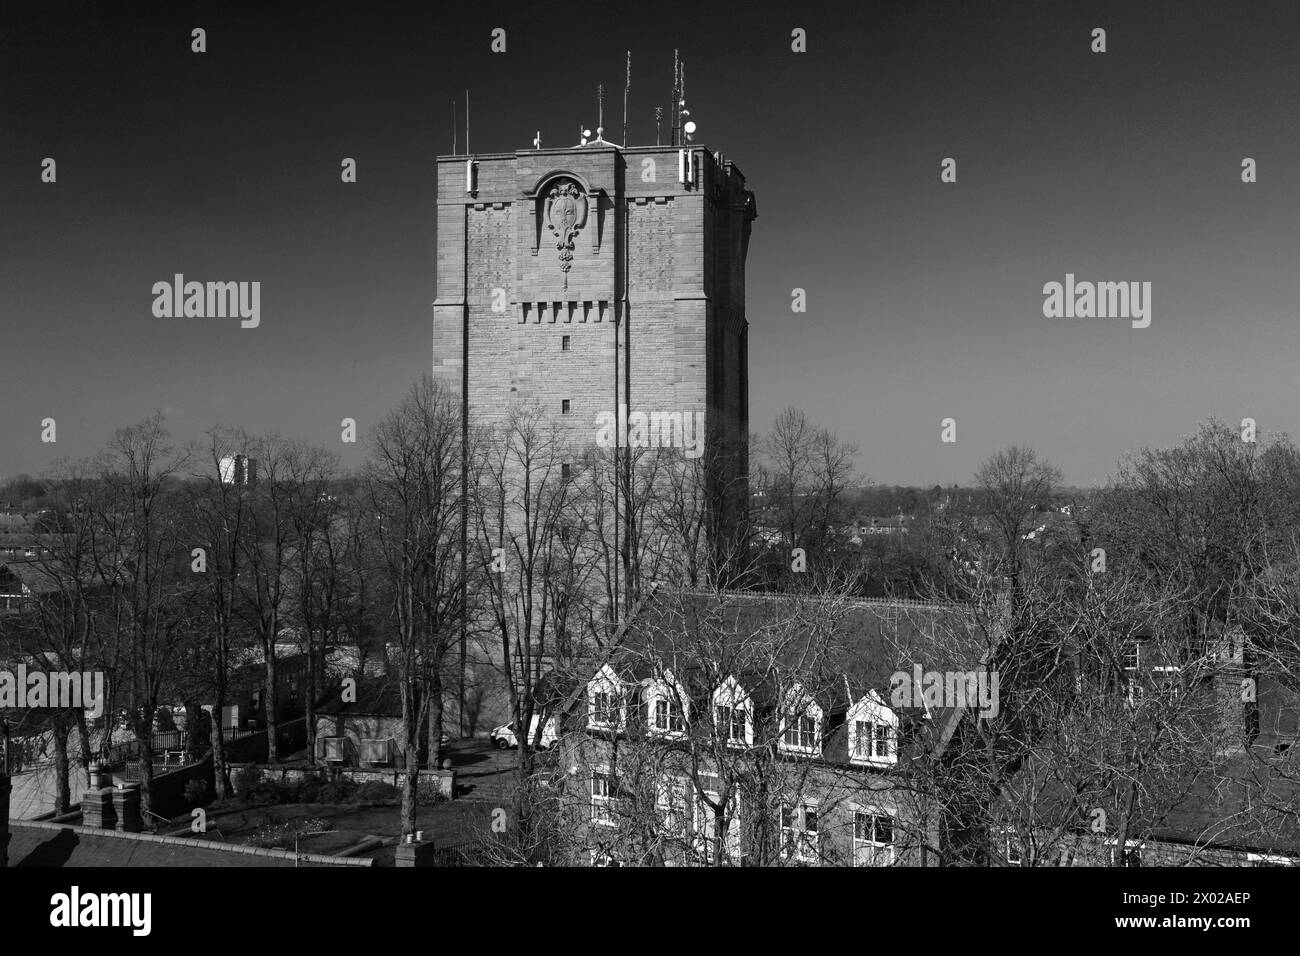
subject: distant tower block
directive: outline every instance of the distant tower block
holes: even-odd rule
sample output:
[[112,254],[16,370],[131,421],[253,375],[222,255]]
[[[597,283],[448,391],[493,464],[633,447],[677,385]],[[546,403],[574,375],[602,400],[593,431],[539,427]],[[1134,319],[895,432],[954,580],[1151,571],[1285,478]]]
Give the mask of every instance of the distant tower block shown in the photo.
[[240,454],[232,456],[227,456],[220,459],[219,466],[220,479],[223,484],[255,484],[257,473],[257,461],[245,455]]
[[474,422],[501,421],[515,401],[536,405],[561,428],[575,450],[595,444],[597,415],[620,411],[703,413],[712,450],[731,449],[738,469],[730,478],[743,500],[744,440],[748,434],[747,325],[745,313],[745,262],[756,202],[737,166],[701,144],[625,147],[603,140],[603,130],[581,146],[438,158],[437,295],[433,310],[433,374],[455,389]]

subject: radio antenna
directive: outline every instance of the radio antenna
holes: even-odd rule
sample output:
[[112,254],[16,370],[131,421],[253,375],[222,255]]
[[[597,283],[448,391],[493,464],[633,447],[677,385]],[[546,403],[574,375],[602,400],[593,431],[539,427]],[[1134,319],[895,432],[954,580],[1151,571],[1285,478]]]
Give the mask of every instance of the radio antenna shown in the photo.
[[625,88],[623,106],[623,129],[622,144],[625,149],[628,145],[627,131],[628,115],[628,100],[630,88],[630,66],[631,60],[629,51],[627,50]]
[[678,106],[681,71],[677,48],[674,52],[674,76],[671,105],[670,146],[676,146],[678,137],[677,131],[678,117]]
[[465,94],[466,102],[465,119],[466,141],[466,154],[470,154],[470,132],[469,109],[469,92],[467,88]]

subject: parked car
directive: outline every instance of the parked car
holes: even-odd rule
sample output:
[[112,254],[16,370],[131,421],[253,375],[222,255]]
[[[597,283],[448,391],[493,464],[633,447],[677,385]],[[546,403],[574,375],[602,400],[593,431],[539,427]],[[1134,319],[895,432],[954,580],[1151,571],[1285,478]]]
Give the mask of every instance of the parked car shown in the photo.
[[[491,740],[495,747],[502,750],[518,747],[518,741],[513,722],[494,728],[491,733]],[[541,735],[540,746],[543,750],[553,748],[558,742],[558,718],[552,716],[546,722]],[[539,715],[534,715],[531,722],[528,738],[530,742],[535,739],[539,720]]]

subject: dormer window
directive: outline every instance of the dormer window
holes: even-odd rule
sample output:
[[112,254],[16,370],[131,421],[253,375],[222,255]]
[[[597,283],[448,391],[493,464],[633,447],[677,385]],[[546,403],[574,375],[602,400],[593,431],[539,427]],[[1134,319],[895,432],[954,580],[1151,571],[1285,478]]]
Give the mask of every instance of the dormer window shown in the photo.
[[626,717],[626,704],[624,698],[622,684],[617,675],[607,663],[588,684],[588,726],[593,729],[616,730],[623,728]]
[[608,689],[600,689],[593,694],[593,723],[610,725],[616,722],[618,717],[616,696]]
[[746,712],[743,706],[720,705],[715,708],[715,716],[720,735],[726,742],[744,745],[746,738]]
[[868,760],[887,761],[896,747],[893,729],[888,723],[867,720],[854,721],[854,757]]
[[797,685],[786,694],[783,702],[782,725],[780,747],[782,751],[810,754],[819,754],[823,712],[816,702],[807,696],[801,687]]
[[670,672],[665,672],[664,676],[645,681],[645,699],[648,727],[652,733],[664,736],[681,736],[685,735],[686,709],[685,704],[686,696],[684,688],[677,682]]
[[684,721],[680,705],[669,697],[665,695],[655,699],[654,716],[654,726],[657,731],[668,733],[680,733],[684,731]]
[[728,677],[715,692],[713,696],[715,728],[720,739],[730,746],[741,746],[752,745],[753,739],[752,714],[752,704],[744,691],[734,677]]
[[898,743],[898,715],[886,705],[879,695],[872,691],[851,708],[847,716],[850,761],[854,764],[876,766],[888,766],[897,763]]
[[790,749],[808,750],[816,749],[816,720],[811,714],[789,714],[787,717],[783,743]]

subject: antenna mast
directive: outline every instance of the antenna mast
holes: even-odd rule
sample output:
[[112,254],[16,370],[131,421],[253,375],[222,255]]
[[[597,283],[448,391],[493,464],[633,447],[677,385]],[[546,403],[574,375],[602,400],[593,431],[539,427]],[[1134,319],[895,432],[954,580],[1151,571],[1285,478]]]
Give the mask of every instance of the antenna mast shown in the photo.
[[457,125],[456,102],[453,98],[452,105],[452,118],[453,146],[452,155],[456,155],[458,146],[457,135]]
[[467,88],[465,92],[466,102],[465,120],[466,140],[466,154],[468,155],[470,151],[470,135],[469,112],[469,92]]
[[671,111],[670,146],[678,146],[678,107],[681,71],[678,50],[674,49],[674,77],[672,94]]
[[598,84],[597,92],[598,96],[598,115],[597,138],[603,140],[603,84]]
[[625,149],[628,145],[627,131],[628,111],[628,99],[630,88],[630,50],[627,52],[625,86],[623,108],[623,127],[622,144]]

